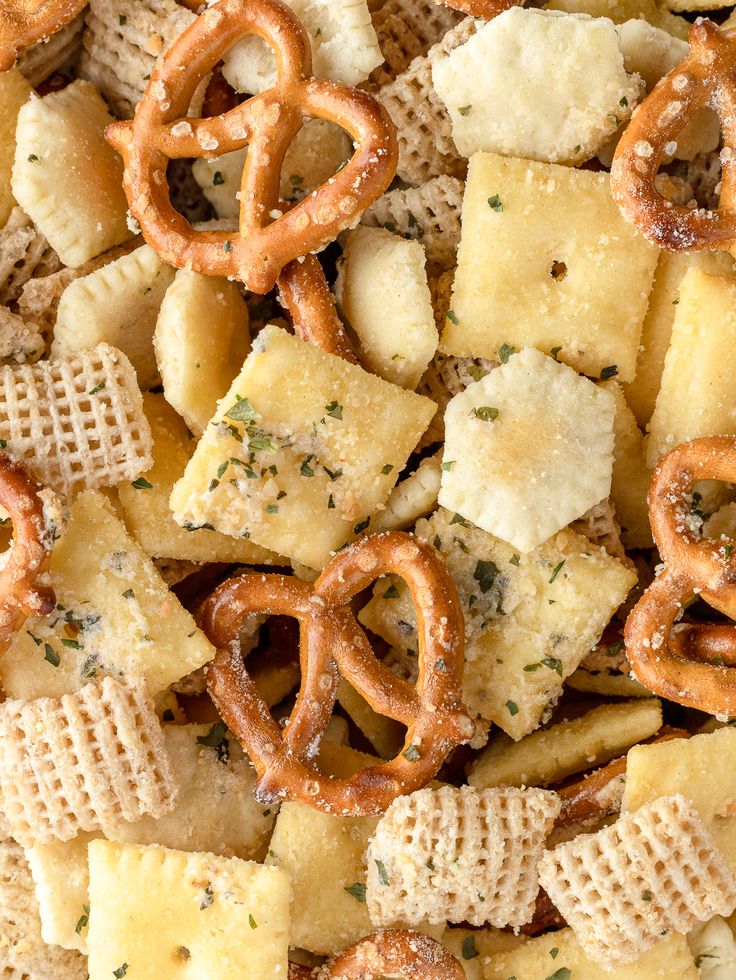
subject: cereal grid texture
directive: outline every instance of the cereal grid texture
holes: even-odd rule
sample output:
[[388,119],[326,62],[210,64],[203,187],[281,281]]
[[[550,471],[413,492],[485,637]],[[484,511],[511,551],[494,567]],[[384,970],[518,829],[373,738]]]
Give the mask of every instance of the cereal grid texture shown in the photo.
[[124,354],[107,344],[100,344],[94,349],[28,366],[7,367],[0,371],[0,436],[12,451],[29,463],[39,480],[65,495],[82,487],[87,489],[115,485],[124,480],[133,480],[152,465],[150,428],[144,414],[135,372]]
[[480,791],[466,785],[460,788],[424,789],[393,801],[379,823],[368,850],[367,902],[372,922],[377,926],[388,926],[399,921],[415,926],[424,921],[433,923],[465,921],[473,925],[520,926],[531,920],[538,890],[537,864],[542,855],[545,840],[561,807],[555,793],[538,789],[497,788]]
[[81,831],[104,830],[109,821],[136,820],[146,813],[158,818],[172,809],[176,793],[173,771],[153,704],[141,679],[125,681],[109,676],[59,700],[44,697],[33,701],[7,700],[0,708],[0,785],[6,817],[14,837],[24,845],[69,840]]
[[381,84],[389,82],[407,67],[414,58],[424,56],[434,44],[440,42],[444,35],[462,19],[462,15],[450,7],[428,0],[388,0],[372,15],[385,63],[371,75],[371,81]]
[[17,207],[12,211],[7,223],[0,231],[0,303],[6,305],[18,299],[23,286],[31,277],[43,277],[58,271],[61,265],[57,255],[21,208]]
[[576,935],[588,958],[599,963],[623,963],[633,961],[668,932],[686,933],[699,921],[704,921],[716,914],[729,915],[736,905],[736,882],[693,805],[680,795],[663,797],[619,819],[615,824],[594,834],[584,834],[547,852],[539,863],[539,880]]

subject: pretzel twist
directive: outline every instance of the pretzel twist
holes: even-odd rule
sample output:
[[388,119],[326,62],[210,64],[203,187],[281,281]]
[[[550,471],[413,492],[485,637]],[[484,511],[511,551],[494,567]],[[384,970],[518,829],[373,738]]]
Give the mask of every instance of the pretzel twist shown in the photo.
[[40,576],[46,570],[53,545],[54,531],[47,526],[40,486],[26,466],[5,452],[0,452],[0,504],[8,513],[13,526],[14,537],[6,562],[0,573],[0,652],[4,652],[27,615],[46,615],[54,609],[56,600],[52,589],[39,583]]
[[19,51],[38,41],[48,38],[59,31],[79,14],[87,4],[87,0],[3,0],[0,4],[0,72],[4,72],[12,68]]
[[[464,644],[463,620],[455,587],[445,567],[433,550],[405,533],[392,532],[364,537],[336,556],[313,584],[278,574],[240,576],[221,585],[204,604],[202,626],[219,653],[207,668],[207,688],[223,718],[244,746],[259,775],[255,796],[266,804],[288,797],[328,812],[354,816],[383,812],[395,797],[419,789],[435,776],[450,751],[473,736],[474,726],[460,699]],[[374,710],[408,726],[404,751],[391,761],[364,770],[349,778],[338,779],[322,774],[311,761],[334,708],[340,674],[360,692]],[[239,631],[247,615],[264,614],[293,616],[299,621],[302,680],[294,709],[284,731],[274,720],[244,666],[238,642]],[[377,577],[389,573],[400,575],[409,586],[417,608],[419,640],[418,677],[416,688],[398,677],[377,660],[348,603]]]
[[[684,252],[722,248],[736,253],[736,86],[734,80],[736,65],[736,38],[733,32],[723,32],[710,20],[699,20],[689,29],[690,50],[684,61],[665,76],[636,110],[617,147],[611,169],[611,191],[624,216],[647,238],[669,252]],[[720,116],[723,136],[721,190],[718,210],[692,209],[670,203],[657,191],[655,181],[666,146],[675,139],[696,112],[710,105]]]
[[338,956],[317,974],[318,980],[377,980],[385,975],[404,977],[408,980],[464,980],[465,972],[459,961],[439,942],[423,934],[407,930],[386,930],[362,938]]
[[[306,30],[290,9],[278,0],[222,0],[202,13],[167,52],[151,78],[132,122],[114,123],[107,128],[106,137],[122,154],[125,165],[124,184],[130,207],[147,240],[167,263],[211,275],[237,277],[256,294],[272,290],[280,271],[293,260],[318,251],[357,221],[361,213],[383,193],[394,175],[398,153],[395,130],[385,110],[369,94],[337,82],[311,77],[311,48]],[[195,230],[171,205],[166,175],[168,159],[217,156],[244,147],[249,147],[241,183],[239,233]],[[185,118],[197,85],[233,45],[251,34],[262,38],[271,46],[277,63],[277,85],[218,116],[203,119]],[[279,198],[280,173],[287,149],[303,124],[304,115],[326,119],[345,129],[355,144],[355,153],[340,172],[288,211]]]
[[653,473],[649,494],[650,519],[653,535],[663,562],[663,569],[628,616],[624,634],[627,656],[637,679],[651,691],[670,700],[717,715],[736,715],[736,627],[728,625],[686,625],[672,629],[687,600],[698,594],[718,610],[736,619],[736,540],[724,538],[717,540],[699,539],[692,517],[690,493],[695,482],[708,479],[736,482],[736,436],[712,436],[682,444],[667,454]]

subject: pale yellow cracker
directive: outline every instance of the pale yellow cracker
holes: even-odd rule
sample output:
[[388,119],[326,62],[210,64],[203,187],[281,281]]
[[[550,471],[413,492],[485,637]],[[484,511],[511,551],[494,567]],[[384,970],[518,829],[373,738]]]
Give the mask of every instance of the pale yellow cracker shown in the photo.
[[687,933],[688,944],[695,959],[698,964],[701,980],[727,980],[736,975],[736,938],[728,924],[721,916],[715,916],[706,922],[698,924]]
[[13,195],[66,266],[76,267],[131,236],[126,220],[128,205],[122,185],[123,165],[118,155],[104,139],[104,128],[113,121],[102,98],[89,82],[78,80],[62,90],[25,103],[18,114],[17,141],[12,177]]
[[460,22],[462,13],[446,5],[429,0],[386,0],[373,15],[373,21],[377,34],[383,62],[371,75],[371,83],[384,84],[389,82],[407,67],[414,58],[426,55],[431,47],[442,40],[443,36]]
[[26,846],[36,840],[45,843],[73,838],[80,830],[104,829],[108,822],[116,819],[135,820],[146,812],[159,817],[171,810],[178,789],[154,707],[143,680],[131,678],[125,681],[108,676],[58,700],[43,698],[32,701],[6,700],[0,708],[0,781],[5,815],[14,837]]
[[39,480],[68,495],[77,489],[114,485],[125,479],[133,480],[151,465],[151,437],[134,371],[124,354],[106,344],[100,344],[94,349],[28,366],[9,366],[0,370],[0,434],[10,449],[30,464]]
[[58,608],[48,616],[27,618],[24,629],[16,635],[0,663],[1,686],[10,697],[32,699],[47,695],[57,698],[80,689],[93,677],[107,673],[144,677],[153,696],[209,660],[215,652],[190,615],[162,581],[151,562],[118,519],[108,499],[93,490],[80,493],[71,506],[69,524],[53,549],[48,579],[56,594]]
[[16,67],[0,74],[0,227],[6,223],[15,204],[10,184],[11,171],[15,155],[16,139],[16,125],[19,111],[31,96],[32,89],[28,82]]
[[460,237],[462,203],[464,184],[460,179],[446,175],[441,175],[415,188],[396,189],[386,193],[364,213],[360,223],[372,226],[379,226],[408,238],[415,239],[423,244],[428,264],[442,268],[451,268],[454,264]]
[[614,458],[611,489],[611,498],[621,530],[621,536],[626,548],[650,548],[652,543],[647,496],[652,473],[646,464],[643,434],[639,428],[620,385],[614,379],[604,383],[604,387],[613,394],[616,406],[614,422]]
[[439,349],[460,356],[494,357],[501,344],[536,347],[594,378],[618,375],[624,382],[633,380],[640,335],[658,251],[625,222],[611,196],[609,175],[479,152],[471,159],[463,204],[463,223],[453,295]]
[[139,386],[144,390],[156,386],[160,381],[153,344],[153,337],[158,315],[164,296],[174,278],[175,270],[162,262],[157,253],[146,244],[139,248],[70,283],[64,291],[59,302],[52,349],[53,356],[69,355],[106,342],[124,353],[135,369]]
[[619,818],[613,825],[594,834],[584,834],[547,852],[539,863],[540,882],[575,933],[588,958],[603,964],[632,962],[670,931],[683,933],[716,914],[727,915],[736,907],[736,882],[694,806],[680,795],[661,798]]
[[470,925],[521,926],[531,919],[539,886],[536,867],[543,853],[545,840],[561,807],[556,794],[544,790],[494,789],[481,791],[465,786],[421,790],[395,800],[379,822],[367,852],[367,902],[373,925],[385,927],[402,920],[413,926],[426,919],[432,923],[469,921]]
[[90,913],[88,938],[90,980],[108,980],[124,967],[130,977],[151,980],[205,977],[209,980],[229,980],[239,975],[254,980],[273,980],[287,975],[289,904],[289,878],[276,868],[205,853],[190,854],[155,846],[120,845],[98,840],[89,845],[90,885]]
[[61,264],[55,252],[50,247],[44,236],[40,234],[28,217],[19,207],[15,207],[0,233],[0,303],[7,304],[17,300],[25,283],[33,277],[42,277],[52,274],[58,270]]

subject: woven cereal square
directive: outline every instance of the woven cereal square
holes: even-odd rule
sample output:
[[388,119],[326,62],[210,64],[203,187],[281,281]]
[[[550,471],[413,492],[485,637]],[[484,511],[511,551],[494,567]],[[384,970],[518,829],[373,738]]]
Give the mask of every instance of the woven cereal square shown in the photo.
[[17,300],[25,283],[33,277],[45,277],[60,269],[61,263],[56,254],[47,241],[20,207],[15,207],[11,213],[7,222],[0,232],[0,303],[7,305]]
[[9,700],[0,705],[0,786],[7,822],[14,838],[27,847],[34,841],[45,843],[69,840],[82,831],[103,830],[121,819],[134,821],[146,813],[158,818],[173,809],[177,788],[155,708],[142,679],[125,680],[108,676],[60,699],[42,698],[31,701]]
[[436,59],[444,56],[470,38],[477,29],[477,21],[466,17],[424,56],[415,58],[397,78],[377,89],[374,94],[384,106],[396,125],[399,149],[398,176],[411,185],[418,186],[441,174],[461,176],[465,173],[466,163],[458,153],[453,140],[451,121],[446,109],[433,87],[432,78],[432,66]]
[[582,835],[547,852],[539,863],[539,881],[575,933],[588,958],[605,965],[631,962],[669,932],[686,933],[697,923],[718,914],[728,916],[736,905],[736,882],[693,805],[680,795],[660,798],[618,819],[613,825],[595,833]]
[[377,84],[385,84],[391,81],[410,64],[414,58],[426,55],[430,48],[441,40],[448,31],[457,25],[462,18],[462,14],[452,8],[430,0],[387,0],[373,15],[373,24],[377,34],[384,63],[371,74],[371,81]]
[[387,193],[363,214],[362,223],[372,226],[381,226],[404,236],[418,240],[424,247],[428,264],[448,271],[455,266],[457,249],[460,242],[462,202],[465,184],[462,180],[446,175],[441,175],[415,188],[399,189]]
[[101,344],[93,349],[31,365],[9,366],[0,370],[0,435],[10,450],[28,462],[39,480],[61,493],[68,494],[77,489],[113,486],[124,480],[133,480],[152,466],[152,440],[134,370],[123,353],[107,344]]
[[466,921],[473,925],[520,926],[531,920],[539,885],[536,867],[542,854],[545,840],[561,807],[555,793],[539,789],[497,788],[479,791],[469,786],[425,789],[394,800],[379,823],[368,848],[367,903],[373,925],[384,927],[400,922],[416,925],[425,920],[433,923]]

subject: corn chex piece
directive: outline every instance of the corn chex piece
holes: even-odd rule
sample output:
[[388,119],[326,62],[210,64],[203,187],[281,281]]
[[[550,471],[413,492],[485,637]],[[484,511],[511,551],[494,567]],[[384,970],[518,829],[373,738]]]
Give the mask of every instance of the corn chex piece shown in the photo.
[[437,349],[438,336],[426,273],[424,248],[419,242],[406,240],[384,229],[361,227],[350,233],[344,251],[344,257],[336,289],[341,310],[357,337],[361,359],[366,368],[388,381],[411,390],[415,389]]
[[55,252],[50,247],[44,236],[40,234],[28,217],[19,207],[15,207],[0,233],[0,302],[6,305],[17,300],[25,283],[33,277],[42,277],[52,274],[58,270],[61,264]]
[[482,980],[508,980],[512,977],[525,980],[613,980],[699,980],[700,974],[695,965],[685,937],[679,934],[670,934],[631,963],[621,966],[610,965],[600,966],[586,955],[571,929],[565,928],[527,941],[513,950],[493,953],[484,958]]
[[465,162],[459,155],[452,138],[452,130],[450,118],[432,83],[432,67],[434,62],[460,45],[476,31],[476,22],[471,18],[464,18],[457,26],[449,31],[440,42],[432,46],[426,56],[415,58],[397,78],[376,90],[375,95],[385,107],[396,126],[399,151],[397,175],[411,185],[418,186],[442,174],[462,176],[465,170]]
[[[416,535],[439,550],[456,585],[464,614],[467,668],[463,680],[463,698],[468,706],[518,740],[536,727],[561,694],[563,682],[580,664],[636,581],[634,573],[581,536],[567,530],[524,557],[511,547],[441,508],[427,520],[416,524]],[[416,614],[407,586],[394,577],[375,583],[374,596],[358,615],[363,624],[416,662],[417,647]]]
[[86,959],[77,953],[46,945],[42,938],[37,901],[34,892],[34,885],[22,847],[13,839],[5,839],[0,842],[0,940],[2,952],[2,975],[5,980],[33,980],[47,978],[63,978],[67,980],[87,980]]
[[395,800],[379,822],[367,852],[367,903],[373,924],[384,928],[402,919],[411,925],[426,919],[431,923],[468,921],[471,925],[520,926],[531,920],[538,890],[537,864],[543,854],[545,840],[561,807],[556,794],[545,790],[508,788],[479,791],[467,786],[420,790]]
[[196,527],[208,523],[221,532],[236,537],[248,536],[256,543],[309,566],[321,569],[332,551],[370,525],[368,519],[387,499],[406,461],[436,409],[430,400],[391,384],[270,324],[259,333],[243,370],[219,405],[180,481],[175,486],[170,501],[176,521]]
[[[29,617],[23,630],[16,634],[0,665],[1,688],[12,698],[32,699],[48,695],[57,698],[80,689],[92,678],[106,672],[127,677],[144,676],[152,696],[210,660],[215,652],[190,615],[163,582],[152,563],[126,531],[107,499],[93,490],[80,493],[72,504],[68,526],[53,548],[48,579],[57,596],[57,608],[46,617]],[[148,492],[142,484],[139,493]]]
[[715,914],[728,915],[736,906],[736,881],[693,805],[680,795],[661,798],[619,818],[616,823],[594,834],[582,834],[544,854],[538,866],[541,884],[574,931],[587,956],[599,963],[632,962],[666,933],[673,931],[683,933]]
[[692,266],[680,283],[679,302],[675,309],[671,341],[666,354],[660,388],[650,422],[646,448],[648,465],[653,468],[663,455],[676,445],[698,437],[734,431],[734,413],[731,391],[731,381],[736,363],[733,352],[736,333],[736,278],[710,275]]
[[452,303],[441,341],[441,351],[461,356],[494,357],[501,345],[534,346],[545,352],[555,350],[559,359],[591,377],[617,375],[625,382],[633,379],[641,329],[658,251],[624,221],[610,194],[609,175],[482,153],[471,158],[463,206],[463,224]]
[[15,159],[12,175],[12,188],[15,198],[56,252],[65,265],[76,267],[132,236],[126,222],[127,202],[122,185],[122,160],[104,138],[104,128],[113,121],[102,98],[89,82],[78,80],[65,88],[41,98],[32,98],[22,106],[18,115]]
[[370,226],[381,226],[404,237],[419,240],[424,247],[428,265],[447,269],[454,266],[460,237],[462,203],[464,183],[455,177],[441,175],[415,188],[397,189],[386,193],[364,213],[360,223]]
[[5,815],[14,837],[25,845],[37,841],[69,840],[81,830],[102,829],[118,816],[133,821],[146,812],[158,817],[171,810],[178,789],[153,703],[142,679],[123,680],[108,676],[58,700],[43,697],[32,701],[7,700],[0,708],[0,781]]
[[[369,75],[383,60],[366,0],[285,0],[306,28],[311,43],[314,75],[355,85],[367,79]],[[257,94],[274,85],[276,78],[275,60],[267,44],[259,38],[247,37],[225,55],[222,69],[224,77],[239,92]]]
[[51,354],[57,356],[78,352],[105,342],[114,346],[125,354],[135,369],[140,387],[144,389],[156,386],[160,381],[153,345],[153,336],[159,311],[165,294],[176,273],[146,244],[139,248],[70,283],[62,294],[58,308]]
[[193,22],[195,14],[174,0],[91,0],[87,14],[83,39],[84,48],[79,65],[80,74],[94,83],[116,114],[123,118],[131,118],[136,105],[141,98],[159,57],[170,44]]
[[33,87],[37,87],[52,76],[57,71],[76,59],[82,44],[82,33],[84,26],[84,11],[51,36],[44,38],[21,51],[18,55],[16,62],[17,68]]
[[107,980],[122,969],[145,980],[206,977],[210,980],[228,980],[238,975],[253,980],[269,980],[287,976],[289,906],[289,881],[280,869],[205,853],[192,854],[156,846],[123,845],[96,839],[89,844],[90,908],[88,941],[90,980]]
[[13,68],[8,71],[0,74],[0,226],[5,225],[16,203],[10,185],[10,177],[15,154],[17,117],[21,108],[31,96],[31,86],[17,68]]
[[590,158],[629,116],[644,87],[639,77],[626,73],[614,25],[606,19],[535,9],[512,7],[481,27],[471,39],[434,65],[432,77],[436,91],[450,112],[454,143],[464,157],[481,150],[548,162],[580,163]]
[[406,68],[414,58],[426,55],[430,48],[437,42],[462,19],[462,14],[450,7],[432,0],[386,0],[372,15],[384,63],[372,73],[371,80],[373,84],[386,84]]
[[613,459],[615,398],[571,369],[533,348],[526,349],[452,399],[445,413],[446,436],[439,503],[527,554],[610,494]]
[[7,366],[0,371],[0,435],[12,451],[29,463],[38,478],[59,492],[69,494],[81,487],[112,486],[125,479],[134,479],[151,465],[151,435],[142,408],[142,401],[134,370],[122,352],[101,343],[96,348],[70,356],[41,362],[31,366]]
[[231,537],[207,528],[181,527],[175,521],[169,507],[169,498],[175,482],[181,477],[194,450],[195,444],[183,421],[161,395],[146,393],[143,399],[144,411],[151,427],[153,442],[153,466],[142,475],[150,486],[141,491],[132,483],[120,483],[118,490],[126,526],[146,554],[151,556],[197,562],[235,562],[243,564],[270,564],[276,556],[247,539]]

